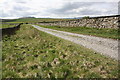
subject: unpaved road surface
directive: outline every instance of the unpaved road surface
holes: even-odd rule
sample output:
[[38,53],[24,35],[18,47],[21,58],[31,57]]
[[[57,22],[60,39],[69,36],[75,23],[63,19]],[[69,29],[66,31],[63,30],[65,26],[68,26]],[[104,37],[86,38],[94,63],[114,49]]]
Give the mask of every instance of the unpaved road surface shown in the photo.
[[109,39],[98,37],[86,35],[79,34],[73,33],[62,31],[55,30],[41,27],[40,26],[32,25],[33,27],[39,30],[55,36],[62,38],[66,40],[68,40],[75,43],[83,46],[90,49],[94,50],[94,51],[104,55],[115,59],[118,60],[118,42],[117,40]]

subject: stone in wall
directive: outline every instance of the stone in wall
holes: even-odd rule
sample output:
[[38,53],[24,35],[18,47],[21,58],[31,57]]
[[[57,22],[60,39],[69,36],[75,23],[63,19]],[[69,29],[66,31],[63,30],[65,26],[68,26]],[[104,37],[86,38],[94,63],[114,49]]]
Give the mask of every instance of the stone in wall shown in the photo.
[[118,21],[119,23],[118,19],[120,16],[120,15],[114,15],[116,16],[111,16],[97,17],[86,19],[79,19],[68,21],[62,21],[50,23],[39,23],[37,24],[44,25],[56,26],[67,27],[89,27],[104,28],[113,28],[118,29]]

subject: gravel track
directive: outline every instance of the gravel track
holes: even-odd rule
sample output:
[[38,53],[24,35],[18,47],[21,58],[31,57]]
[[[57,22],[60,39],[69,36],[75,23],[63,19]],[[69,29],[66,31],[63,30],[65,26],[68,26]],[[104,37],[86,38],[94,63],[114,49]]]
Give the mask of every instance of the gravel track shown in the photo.
[[113,58],[113,59],[120,60],[120,59],[118,59],[118,40],[109,39],[98,37],[86,35],[79,34],[73,33],[62,31],[55,30],[41,27],[40,26],[32,25],[33,27],[39,30],[55,36],[62,38],[66,40],[68,40],[75,43],[83,46],[90,49],[94,50],[94,51],[106,56]]

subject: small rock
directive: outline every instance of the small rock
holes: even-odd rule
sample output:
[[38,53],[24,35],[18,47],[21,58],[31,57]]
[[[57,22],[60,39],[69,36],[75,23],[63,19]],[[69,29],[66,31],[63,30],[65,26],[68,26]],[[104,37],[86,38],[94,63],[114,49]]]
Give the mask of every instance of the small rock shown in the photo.
[[95,51],[94,54],[97,54]]
[[35,56],[34,54],[34,57],[38,57],[37,53]]

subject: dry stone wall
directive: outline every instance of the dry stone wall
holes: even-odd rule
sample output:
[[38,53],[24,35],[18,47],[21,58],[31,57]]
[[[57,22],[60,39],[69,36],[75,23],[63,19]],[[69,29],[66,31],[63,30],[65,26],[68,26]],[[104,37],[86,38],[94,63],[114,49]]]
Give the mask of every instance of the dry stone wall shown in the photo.
[[[7,35],[11,35],[15,34],[16,31],[20,29],[20,26],[24,23],[20,23],[20,24],[13,26],[15,27],[4,28],[0,29],[1,33],[2,31],[2,36]],[[0,37],[0,39],[1,39],[1,38]]]
[[54,26],[69,27],[82,27],[80,26],[85,27],[89,27],[104,28],[113,28],[118,29],[119,27],[119,25],[118,25],[120,21],[119,19],[120,15],[117,15],[113,16],[109,16],[95,17],[90,18],[86,19],[78,19],[71,21],[73,20],[68,21],[64,21],[50,22],[44,23],[46,22],[40,23],[42,22],[38,23],[36,24],[45,25]]

